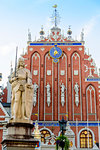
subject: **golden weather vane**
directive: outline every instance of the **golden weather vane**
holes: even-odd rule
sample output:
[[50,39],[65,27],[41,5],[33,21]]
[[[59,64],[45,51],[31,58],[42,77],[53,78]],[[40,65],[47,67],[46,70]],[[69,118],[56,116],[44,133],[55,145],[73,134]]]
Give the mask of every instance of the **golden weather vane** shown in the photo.
[[56,4],[51,7],[55,8],[54,12],[51,18],[52,18],[52,22],[56,25],[54,26],[57,27],[57,25],[60,21],[59,22],[60,18],[58,12],[56,8],[57,8],[57,4]]

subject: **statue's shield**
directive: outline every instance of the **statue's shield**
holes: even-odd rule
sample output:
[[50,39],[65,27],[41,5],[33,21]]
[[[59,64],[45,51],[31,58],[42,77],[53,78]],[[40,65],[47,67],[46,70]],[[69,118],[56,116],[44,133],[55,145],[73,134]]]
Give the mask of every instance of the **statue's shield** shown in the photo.
[[25,102],[26,116],[28,118],[32,117],[31,116],[33,105],[33,87],[31,86],[25,86]]

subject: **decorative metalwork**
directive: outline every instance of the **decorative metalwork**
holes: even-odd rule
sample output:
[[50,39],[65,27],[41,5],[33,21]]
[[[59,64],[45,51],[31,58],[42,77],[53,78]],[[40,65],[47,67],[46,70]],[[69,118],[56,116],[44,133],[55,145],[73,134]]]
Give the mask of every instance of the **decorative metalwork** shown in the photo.
[[60,21],[59,13],[58,12],[56,8],[57,8],[57,7],[56,3],[53,7],[54,9],[55,7],[55,9],[51,18],[52,18],[52,23],[56,24],[55,25],[56,28],[57,26],[57,25]]
[[60,58],[62,55],[62,51],[59,47],[58,48],[56,44],[54,47],[50,49],[49,53],[51,57],[52,57],[54,62],[56,63],[60,60],[57,59]]

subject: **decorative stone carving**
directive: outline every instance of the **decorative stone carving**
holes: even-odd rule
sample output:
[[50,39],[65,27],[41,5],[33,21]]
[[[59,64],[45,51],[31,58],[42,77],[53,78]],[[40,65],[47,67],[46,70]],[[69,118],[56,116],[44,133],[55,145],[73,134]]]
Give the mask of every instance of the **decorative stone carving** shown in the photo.
[[23,58],[20,58],[18,62],[18,66],[16,71],[12,74],[10,82],[11,83],[12,91],[11,109],[12,120],[16,120],[17,122],[18,118],[20,120],[30,120],[32,109],[33,102],[32,101],[33,93],[32,78],[29,70],[25,68],[25,63]]
[[65,88],[66,90],[64,83],[62,83],[61,85],[60,83],[61,91],[61,102],[62,106],[64,106],[65,100]]
[[74,75],[78,75],[78,70],[74,70]]
[[38,70],[34,70],[33,73],[33,75],[36,75],[34,76],[38,75]]
[[82,51],[82,48],[80,46],[79,50]]
[[47,104],[49,108],[51,102],[50,97],[50,84],[48,82],[46,87],[45,85],[45,88],[47,88]]
[[70,150],[75,150],[76,149],[75,144],[75,135],[71,128],[70,127],[69,122],[67,122],[66,130],[65,135],[66,136],[67,136],[70,142],[71,144],[72,142],[72,147],[71,145]]
[[34,90],[33,99],[33,104],[35,108],[37,101],[37,90],[39,87],[35,82],[33,85]]
[[37,120],[35,122],[35,127],[33,135],[34,135],[34,138],[36,138],[40,140],[41,138],[41,134],[39,130],[39,126]]
[[63,70],[62,69],[60,73],[62,76],[65,75],[65,71]]
[[46,140],[46,144],[51,143],[49,144],[54,145],[56,141],[56,136],[52,133],[51,135],[45,138]]
[[46,49],[42,47],[41,50],[42,51],[44,51]]
[[47,70],[47,74],[48,76],[51,75],[51,70]]
[[75,103],[78,108],[79,100],[79,86],[77,82],[76,83],[74,87],[75,93]]
[[34,51],[33,50],[32,46],[31,48],[29,48],[30,51]]
[[71,49],[69,46],[68,48],[67,48],[69,52]]

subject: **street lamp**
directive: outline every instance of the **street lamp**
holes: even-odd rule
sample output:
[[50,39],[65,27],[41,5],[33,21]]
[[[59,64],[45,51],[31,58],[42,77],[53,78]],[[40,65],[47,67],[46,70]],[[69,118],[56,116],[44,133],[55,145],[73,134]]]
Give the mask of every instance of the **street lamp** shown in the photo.
[[63,135],[64,135],[64,131],[66,131],[66,127],[67,121],[63,119],[65,118],[63,117],[62,116],[62,120],[59,121],[60,130],[62,134]]
[[[62,120],[59,121],[60,130],[63,137],[64,133],[65,130],[66,132],[66,125],[67,121],[63,119],[65,118],[63,117],[62,116]],[[63,141],[63,138],[60,144],[60,145],[62,148],[62,150],[63,150],[63,149],[65,145],[65,141]]]

